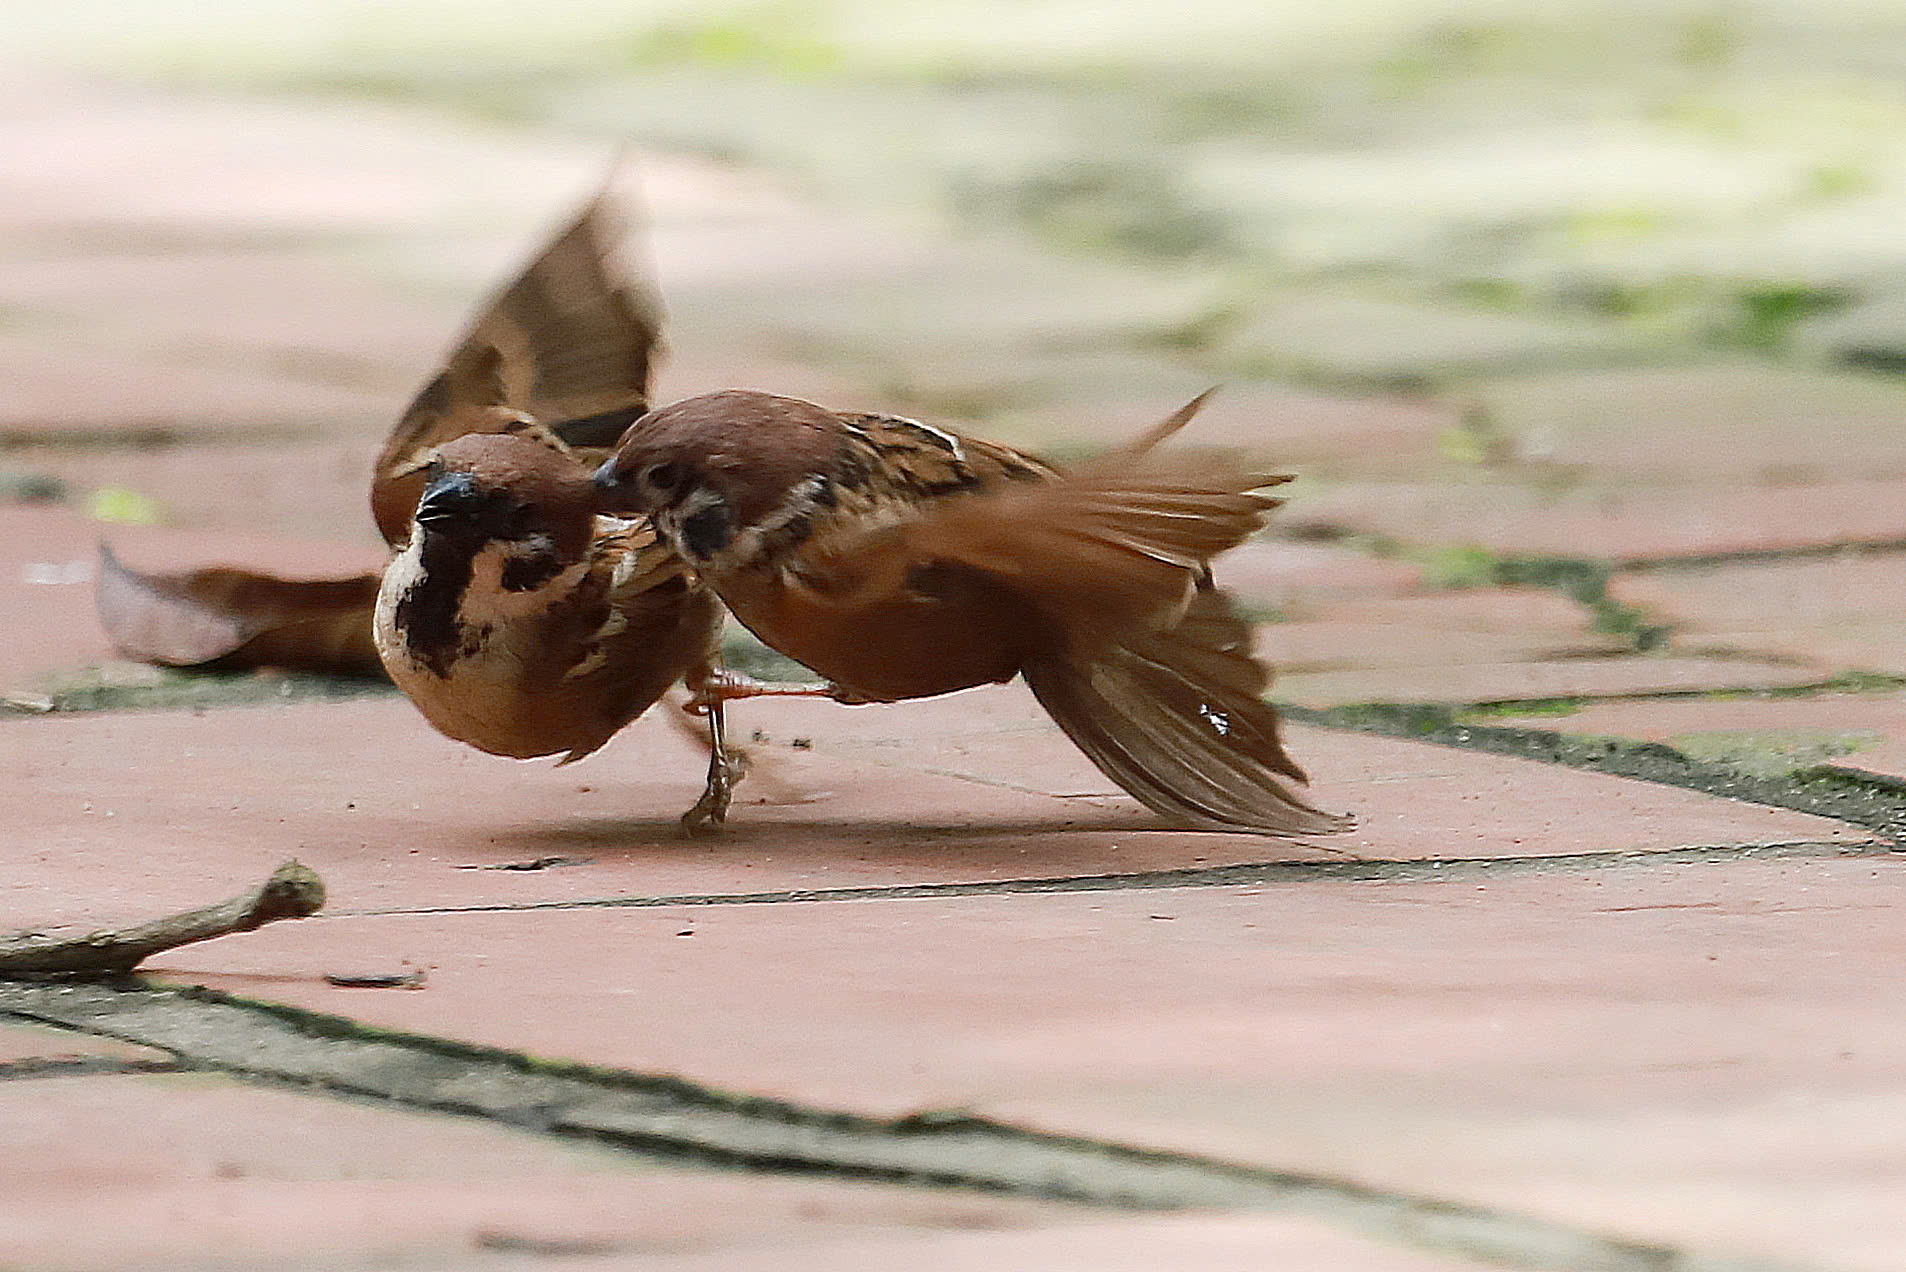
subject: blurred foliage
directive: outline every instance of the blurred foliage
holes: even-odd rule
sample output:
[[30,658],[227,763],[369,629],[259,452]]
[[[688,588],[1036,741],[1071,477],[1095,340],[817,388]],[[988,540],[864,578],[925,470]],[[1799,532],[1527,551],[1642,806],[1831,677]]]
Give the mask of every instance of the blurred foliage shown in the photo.
[[694,19],[670,20],[635,34],[630,43],[627,63],[636,70],[678,65],[756,69],[791,75],[823,75],[841,71],[847,62],[842,48],[819,35],[812,6],[782,3],[751,6],[738,11],[711,14]]
[[88,498],[86,506],[87,515],[94,520],[112,524],[145,525],[156,524],[162,520],[163,513],[160,504],[150,497],[130,488],[109,486],[96,489]]

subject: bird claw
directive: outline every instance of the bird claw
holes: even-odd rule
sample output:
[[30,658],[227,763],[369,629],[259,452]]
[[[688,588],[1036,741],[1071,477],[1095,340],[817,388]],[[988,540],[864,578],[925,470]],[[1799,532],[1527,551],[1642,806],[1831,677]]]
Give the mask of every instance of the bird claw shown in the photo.
[[731,786],[710,783],[696,803],[679,819],[683,830],[692,837],[707,837],[722,833],[732,793]]
[[747,767],[745,757],[738,753],[731,756],[718,753],[712,756],[705,789],[694,805],[681,816],[680,823],[684,831],[692,837],[706,837],[722,833],[735,785],[745,774]]

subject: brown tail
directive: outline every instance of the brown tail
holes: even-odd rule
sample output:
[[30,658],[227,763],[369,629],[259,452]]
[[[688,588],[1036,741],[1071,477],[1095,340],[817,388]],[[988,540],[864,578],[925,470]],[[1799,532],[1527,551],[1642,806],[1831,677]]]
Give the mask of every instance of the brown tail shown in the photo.
[[1291,789],[1308,778],[1282,747],[1276,713],[1262,698],[1269,672],[1248,652],[1249,630],[1221,591],[1201,589],[1183,620],[1170,630],[1141,635],[1084,662],[1056,656],[1029,661],[1023,671],[1029,687],[1058,725],[1100,770],[1149,808],[1187,828],[1291,836],[1347,829],[1351,819],[1311,807]]

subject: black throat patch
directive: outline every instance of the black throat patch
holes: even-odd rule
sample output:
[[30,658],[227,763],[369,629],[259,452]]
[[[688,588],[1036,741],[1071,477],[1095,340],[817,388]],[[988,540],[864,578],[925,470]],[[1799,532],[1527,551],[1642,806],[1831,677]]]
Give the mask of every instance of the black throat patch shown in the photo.
[[474,555],[471,545],[421,531],[420,577],[398,600],[394,613],[395,626],[404,634],[405,645],[414,658],[439,677],[447,677],[451,665],[460,654],[461,634],[457,617],[462,600],[472,580]]

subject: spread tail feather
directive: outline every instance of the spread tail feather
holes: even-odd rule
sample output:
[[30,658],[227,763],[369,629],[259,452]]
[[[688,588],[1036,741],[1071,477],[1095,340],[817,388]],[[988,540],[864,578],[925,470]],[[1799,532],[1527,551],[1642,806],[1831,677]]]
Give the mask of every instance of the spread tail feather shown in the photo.
[[1201,589],[1183,620],[1169,630],[1143,634],[1084,662],[1059,656],[1030,660],[1023,670],[1027,683],[1052,718],[1098,768],[1146,806],[1187,828],[1290,836],[1346,829],[1351,819],[1311,807],[1291,787],[1307,777],[1282,747],[1275,710],[1261,698],[1269,673],[1248,651],[1248,629],[1219,591]]

